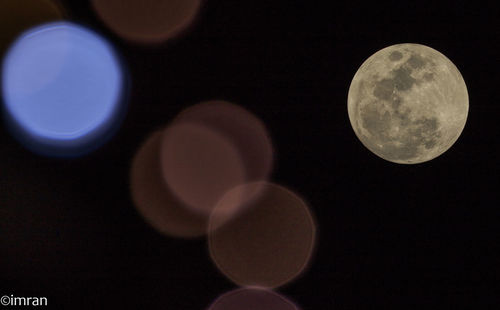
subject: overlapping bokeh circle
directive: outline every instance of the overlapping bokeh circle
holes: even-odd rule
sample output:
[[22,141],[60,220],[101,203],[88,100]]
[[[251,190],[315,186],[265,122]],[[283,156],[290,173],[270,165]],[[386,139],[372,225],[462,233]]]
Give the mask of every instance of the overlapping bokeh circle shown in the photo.
[[[161,131],[153,134],[136,155],[131,172],[131,186],[134,203],[144,217],[158,230],[169,235],[187,237],[200,236],[207,232],[209,218],[218,202],[226,192],[237,186],[251,182],[268,180],[273,160],[273,147],[268,133],[263,123],[249,111],[237,105],[224,101],[213,100],[194,105],[184,110]],[[232,206],[235,211],[259,195],[257,188],[253,187],[239,193],[239,203]],[[168,220],[160,221],[165,215],[160,214],[169,214]],[[175,217],[180,213],[184,219]]]
[[304,200],[285,187],[269,182],[269,178],[274,157],[271,139],[263,123],[254,115],[242,107],[225,101],[211,100],[192,106],[184,110],[163,129],[152,134],[137,153],[132,166],[131,177],[132,194],[136,207],[144,218],[159,232],[172,236],[189,238],[207,234],[210,256],[221,273],[237,285],[265,288],[276,288],[291,282],[303,273],[312,258],[316,240],[316,225],[313,214]]

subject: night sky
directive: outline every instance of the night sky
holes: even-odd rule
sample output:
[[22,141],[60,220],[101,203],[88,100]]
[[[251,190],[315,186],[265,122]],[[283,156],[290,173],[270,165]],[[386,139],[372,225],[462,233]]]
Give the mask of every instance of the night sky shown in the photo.
[[[307,201],[318,223],[318,244],[309,268],[298,278],[277,290],[305,309],[419,309],[498,306],[500,299],[499,212],[498,98],[500,36],[499,9],[477,1],[383,2],[281,0],[265,1],[207,0],[194,24],[182,36],[153,47],[125,42],[108,29],[84,1],[64,1],[70,20],[93,28],[111,41],[124,60],[131,79],[129,110],[120,130],[106,145],[85,157],[74,159],[51,159],[32,154],[16,142],[3,127],[0,134],[0,295],[47,296],[51,309],[206,309],[216,297],[236,287],[216,269],[209,257],[205,238],[186,240],[167,237],[153,230],[136,211],[130,198],[129,173],[133,155],[150,133],[165,126],[183,109],[205,100],[218,99],[241,105],[264,121],[274,142],[275,160],[271,180],[296,192]],[[469,91],[469,115],[463,134],[449,150],[432,161],[415,165],[399,165],[380,159],[363,146],[352,130],[347,113],[347,95],[351,79],[365,59],[380,49],[396,43],[419,43],[432,47],[447,56],[461,72]]]

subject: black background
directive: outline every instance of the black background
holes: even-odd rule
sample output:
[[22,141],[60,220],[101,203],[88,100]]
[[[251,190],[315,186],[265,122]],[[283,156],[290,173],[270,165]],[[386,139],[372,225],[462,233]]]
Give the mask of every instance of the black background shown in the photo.
[[[130,199],[128,175],[132,157],[148,134],[168,123],[180,110],[204,100],[223,99],[243,106],[265,121],[273,140],[277,157],[271,180],[297,192],[308,201],[318,221],[318,247],[309,269],[299,278],[278,290],[305,309],[395,309],[450,308],[500,305],[500,285],[498,185],[498,85],[499,25],[500,10],[481,1],[426,2],[414,1],[380,2],[281,0],[265,1],[207,0],[194,25],[182,36],[154,48],[124,42],[105,27],[85,1],[64,1],[71,20],[91,27],[113,42],[129,68],[131,81],[129,112],[118,134],[102,148],[83,158],[68,160],[47,159],[26,151],[2,128],[0,138],[0,295],[47,296],[52,308],[79,309],[121,308],[140,309],[204,309],[219,295],[235,288],[210,262],[205,239],[186,240],[164,237],[148,226],[136,212]],[[468,87],[470,104],[468,120],[462,135],[450,150],[430,162],[414,165],[398,165],[380,159],[365,148],[354,135],[347,114],[347,93],[352,78],[363,61],[381,48],[403,42],[421,43],[437,49],[453,61],[462,73]]]

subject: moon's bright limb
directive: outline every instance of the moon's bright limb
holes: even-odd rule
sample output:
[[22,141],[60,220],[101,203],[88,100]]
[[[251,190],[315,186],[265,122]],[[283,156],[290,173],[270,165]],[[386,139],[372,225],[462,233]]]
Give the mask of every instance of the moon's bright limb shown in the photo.
[[348,96],[348,112],[351,124],[357,136],[368,149],[380,157],[392,162],[404,164],[413,164],[432,160],[446,151],[456,142],[466,123],[469,103],[466,85],[458,69],[447,57],[432,48],[418,44],[396,44],[380,50],[367,59],[357,71],[351,83]]

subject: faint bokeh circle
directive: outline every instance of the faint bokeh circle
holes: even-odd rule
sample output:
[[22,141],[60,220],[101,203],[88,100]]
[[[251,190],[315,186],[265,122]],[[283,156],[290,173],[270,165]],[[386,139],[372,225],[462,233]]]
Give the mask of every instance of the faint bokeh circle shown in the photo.
[[162,133],[161,131],[156,131],[150,135],[139,149],[133,159],[130,175],[131,194],[135,207],[145,220],[155,229],[159,232],[171,237],[192,238],[206,235],[207,217],[194,213],[173,195],[166,185],[161,174],[160,161],[160,148]]
[[[265,182],[256,182],[239,186],[226,193],[217,204],[209,221],[208,236],[210,254],[214,262],[221,272],[238,285],[245,286],[255,286],[273,288],[281,286],[291,281],[304,271],[310,261],[315,245],[316,226],[311,212],[305,202],[294,193],[281,186]],[[239,206],[238,196],[244,191],[258,186],[260,193],[259,197],[243,207]]]
[[201,5],[202,0],[92,0],[91,2],[97,14],[109,28],[121,37],[128,40],[140,43],[159,43],[174,37],[187,28],[195,18]]
[[55,1],[47,0],[0,0],[0,56],[4,52],[16,37],[26,30],[34,26],[44,23],[62,19],[65,15],[62,9]]
[[217,298],[214,302],[207,310],[300,310],[299,307],[285,297],[275,292],[269,290],[256,288],[247,287],[234,290],[224,294]]

